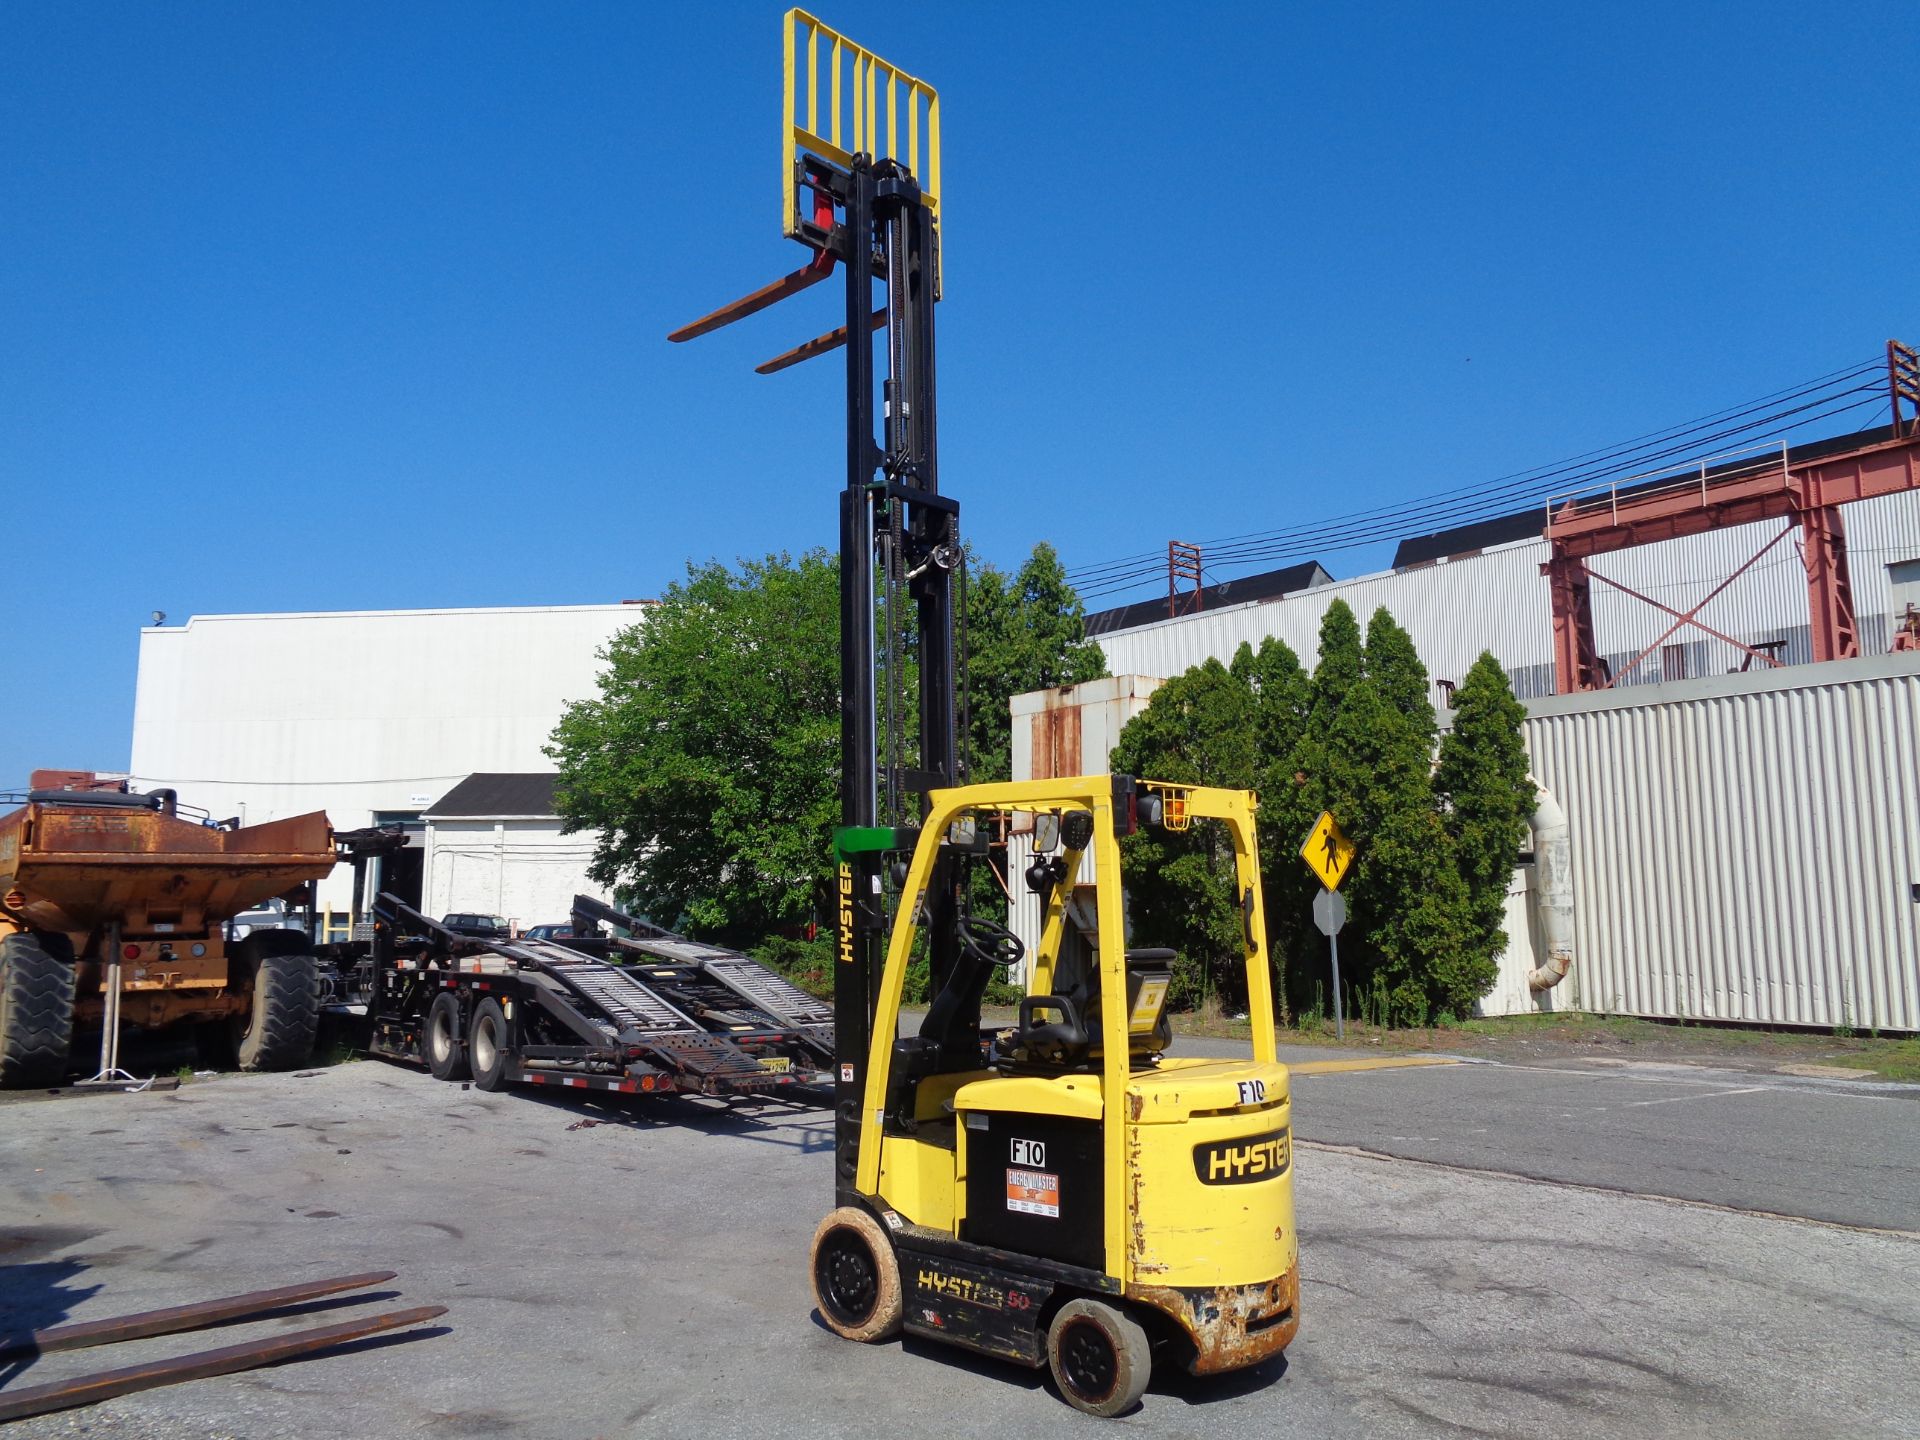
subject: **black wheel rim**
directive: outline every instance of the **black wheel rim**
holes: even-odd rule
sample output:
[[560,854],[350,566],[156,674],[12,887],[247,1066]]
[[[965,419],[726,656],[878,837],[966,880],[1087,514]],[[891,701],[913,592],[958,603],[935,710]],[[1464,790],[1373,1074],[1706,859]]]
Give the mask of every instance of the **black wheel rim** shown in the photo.
[[1118,1379],[1118,1362],[1113,1345],[1103,1329],[1091,1320],[1078,1319],[1070,1323],[1060,1342],[1062,1378],[1076,1395],[1092,1404],[1101,1402],[1113,1395]]
[[815,1265],[820,1297],[835,1319],[846,1325],[862,1324],[871,1316],[877,1298],[878,1284],[877,1268],[867,1245],[858,1235],[846,1230],[836,1230],[820,1246]]

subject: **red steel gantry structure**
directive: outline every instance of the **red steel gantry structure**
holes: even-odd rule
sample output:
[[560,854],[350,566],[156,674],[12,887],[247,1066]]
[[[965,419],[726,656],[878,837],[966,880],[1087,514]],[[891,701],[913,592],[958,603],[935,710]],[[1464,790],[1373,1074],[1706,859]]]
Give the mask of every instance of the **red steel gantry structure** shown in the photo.
[[[1597,580],[1669,615],[1673,623],[1620,671],[1626,675],[1684,626],[1692,626],[1773,667],[1782,664],[1777,657],[1701,622],[1698,612],[1796,529],[1808,582],[1812,656],[1818,662],[1860,654],[1841,506],[1862,500],[1920,489],[1920,357],[1908,346],[1888,341],[1888,380],[1893,422],[1887,435],[1871,443],[1795,461],[1786,445],[1769,457],[1701,470],[1698,477],[1548,503],[1545,533],[1551,557],[1540,567],[1550,586],[1557,694],[1606,689],[1616,681],[1598,650],[1591,601],[1591,583]],[[1786,526],[1693,607],[1679,611],[1588,567],[1594,556],[1723,528],[1777,519],[1788,520]]]

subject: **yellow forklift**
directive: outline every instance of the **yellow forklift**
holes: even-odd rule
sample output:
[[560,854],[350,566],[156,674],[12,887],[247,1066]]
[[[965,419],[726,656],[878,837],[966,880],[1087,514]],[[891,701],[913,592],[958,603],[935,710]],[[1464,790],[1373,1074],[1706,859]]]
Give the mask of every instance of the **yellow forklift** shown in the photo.
[[[1065,1400],[1093,1416],[1119,1415],[1138,1403],[1158,1354],[1200,1375],[1240,1369],[1281,1353],[1299,1324],[1288,1074],[1276,1057],[1252,792],[1102,776],[966,785],[956,709],[966,657],[956,624],[965,571],[956,504],[937,485],[933,316],[940,283],[939,98],[931,88],[796,9],[786,15],[783,154],[786,233],[814,251],[808,266],[672,334],[687,340],[753,313],[842,271],[846,323],[759,367],[765,373],[838,348],[846,352],[849,463],[841,499],[842,824],[837,833],[835,1207],[814,1234],[810,1270],[820,1317],[840,1336],[872,1343],[904,1331],[1050,1370]],[[1170,1058],[1166,1003],[1174,952],[1129,947],[1119,841],[1139,826],[1223,826],[1235,853],[1254,1059]],[[1013,834],[1033,857],[1018,882],[1037,896],[1043,920],[1032,955],[1014,930],[985,914],[993,838]],[[984,1027],[980,1007],[988,982],[1004,972],[1025,981],[1014,1023]],[[924,965],[931,1005],[903,1034],[901,1006],[909,972]],[[886,371],[876,374],[874,332],[885,331]],[[876,389],[883,400],[884,434],[874,437]]]

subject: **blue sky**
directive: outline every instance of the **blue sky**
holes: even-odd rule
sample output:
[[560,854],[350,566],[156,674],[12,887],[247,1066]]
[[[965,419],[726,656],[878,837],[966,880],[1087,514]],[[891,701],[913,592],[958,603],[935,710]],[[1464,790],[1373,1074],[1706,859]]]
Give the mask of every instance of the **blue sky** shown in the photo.
[[[138,627],[150,614],[603,601],[656,594],[688,561],[830,544],[842,461],[840,373],[832,360],[762,379],[750,365],[835,323],[831,286],[688,348],[666,345],[666,330],[804,260],[778,233],[778,5],[11,5],[0,11],[0,462],[11,568],[0,787],[39,765],[117,768],[127,763]],[[1417,497],[1636,436],[1870,357],[1889,334],[1920,340],[1919,208],[1901,141],[1911,130],[1911,10],[1905,5],[892,6],[843,0],[822,17],[941,87],[945,114],[946,298],[940,309],[942,476],[978,552],[1007,565],[1047,538],[1075,565]],[[1383,550],[1329,556],[1336,575],[1382,566]]]

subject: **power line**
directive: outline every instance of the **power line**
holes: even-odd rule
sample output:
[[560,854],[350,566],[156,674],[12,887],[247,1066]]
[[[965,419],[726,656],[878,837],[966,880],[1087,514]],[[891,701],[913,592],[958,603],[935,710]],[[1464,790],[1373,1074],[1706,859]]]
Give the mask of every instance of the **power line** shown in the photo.
[[[1876,358],[1682,424],[1532,469],[1398,503],[1350,512],[1315,523],[1203,541],[1209,572],[1244,568],[1293,556],[1338,551],[1507,515],[1526,506],[1598,486],[1603,482],[1675,470],[1681,456],[1693,457],[1739,441],[1743,449],[1878,402],[1884,390],[1876,378],[1864,384],[1847,384],[1878,373],[1884,363]],[[1078,567],[1067,572],[1084,600],[1120,594],[1165,580],[1166,556],[1159,551]]]

